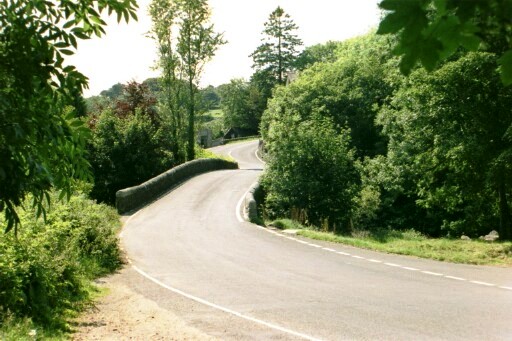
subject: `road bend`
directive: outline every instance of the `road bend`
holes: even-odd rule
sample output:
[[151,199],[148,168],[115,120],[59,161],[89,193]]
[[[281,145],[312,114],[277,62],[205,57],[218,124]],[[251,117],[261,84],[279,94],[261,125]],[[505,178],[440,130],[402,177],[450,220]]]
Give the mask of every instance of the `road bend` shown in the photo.
[[460,265],[380,253],[277,233],[237,219],[236,209],[241,198],[262,173],[263,163],[256,157],[257,141],[216,147],[213,151],[236,158],[241,169],[210,172],[193,178],[129,218],[122,231],[122,242],[130,260],[134,275],[133,286],[164,307],[176,311],[193,326],[221,339],[278,340],[512,340],[512,268]]

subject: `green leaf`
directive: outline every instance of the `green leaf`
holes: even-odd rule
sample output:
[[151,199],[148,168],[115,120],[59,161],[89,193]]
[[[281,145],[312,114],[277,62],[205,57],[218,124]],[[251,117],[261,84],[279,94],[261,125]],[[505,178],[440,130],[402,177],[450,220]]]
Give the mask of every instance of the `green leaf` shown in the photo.
[[75,20],[72,20],[67,22],[63,25],[64,30],[65,29],[72,27],[74,24],[75,26]]
[[73,51],[66,49],[61,49],[58,51],[65,55],[73,55],[74,53]]
[[504,85],[508,86],[512,84],[512,49],[509,49],[511,50],[506,51],[499,59],[498,61],[501,79]]
[[377,34],[385,34],[396,33],[405,27],[409,19],[405,17],[398,13],[389,13],[381,22],[378,27]]

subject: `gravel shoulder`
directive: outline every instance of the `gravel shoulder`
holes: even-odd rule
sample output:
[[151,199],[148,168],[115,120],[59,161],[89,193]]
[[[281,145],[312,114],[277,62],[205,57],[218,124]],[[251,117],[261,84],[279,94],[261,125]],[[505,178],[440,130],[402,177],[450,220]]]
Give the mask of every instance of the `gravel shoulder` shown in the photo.
[[188,325],[179,317],[172,312],[159,306],[156,302],[145,297],[128,286],[130,279],[129,270],[125,268],[118,273],[102,279],[98,283],[99,288],[107,288],[108,293],[95,302],[95,306],[86,312],[73,322],[75,333],[70,336],[74,340],[207,340],[215,340],[215,339]]

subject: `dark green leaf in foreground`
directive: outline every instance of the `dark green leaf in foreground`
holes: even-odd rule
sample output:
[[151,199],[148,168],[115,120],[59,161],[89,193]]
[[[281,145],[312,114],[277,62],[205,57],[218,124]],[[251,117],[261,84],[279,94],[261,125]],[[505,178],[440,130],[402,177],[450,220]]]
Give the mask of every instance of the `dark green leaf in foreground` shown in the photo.
[[6,231],[16,228],[19,222],[16,206],[20,205],[26,195],[32,193],[40,213],[44,215],[43,197],[53,186],[63,190],[69,198],[74,177],[89,178],[88,167],[84,150],[86,136],[77,121],[63,118],[69,113],[73,118],[76,113],[76,99],[88,85],[86,77],[65,64],[62,54],[71,56],[74,52],[68,46],[76,46],[76,39],[88,39],[94,34],[100,36],[105,23],[97,17],[105,9],[119,13],[134,13],[137,7],[135,0],[89,0],[52,2],[40,0],[14,0],[0,2],[0,189],[0,211],[4,212],[6,219]]

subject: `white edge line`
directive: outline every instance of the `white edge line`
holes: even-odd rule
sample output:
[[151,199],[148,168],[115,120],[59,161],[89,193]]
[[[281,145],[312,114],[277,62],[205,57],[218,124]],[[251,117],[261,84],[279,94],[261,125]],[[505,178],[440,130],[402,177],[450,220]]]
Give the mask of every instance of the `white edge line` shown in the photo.
[[169,286],[152,277],[134,265],[133,266],[134,270],[138,272],[141,275],[150,280],[156,284],[172,292],[178,294],[194,301],[210,307],[241,318],[267,327],[288,334],[302,338],[308,340],[317,341],[321,340],[311,336],[297,332],[291,330],[265,321],[254,318],[232,310],[210,302],[205,300],[186,293],[178,289]]
[[421,271],[422,273],[435,276],[444,276],[443,274],[429,271]]
[[461,281],[468,281],[464,278],[453,276],[445,275],[444,277],[450,279]]
[[480,285],[489,286],[489,287],[492,286],[496,286],[495,284],[479,281],[470,281],[471,283]]
[[119,238],[122,239],[126,230],[126,226],[128,226],[131,220],[137,216],[140,212],[144,210],[144,208],[142,208],[140,209],[129,217],[122,225],[122,229],[120,233],[119,234]]
[[256,149],[255,154],[256,157],[261,163],[266,164],[266,162],[261,159],[258,155],[258,149]]
[[242,196],[238,202],[236,208],[236,216],[238,221],[240,222],[244,222],[245,220],[241,215],[240,213],[242,204],[246,197],[246,196],[256,183],[253,183],[249,188]]
[[[421,271],[418,269],[399,265],[399,264],[383,262],[378,260],[372,259],[367,259],[364,257],[348,254],[350,253],[340,252],[332,249],[326,248],[316,244],[310,243],[297,239],[283,235],[271,230],[265,229],[269,232],[281,237],[282,237],[304,244],[314,247],[324,249],[324,250],[347,256],[350,256],[357,259],[365,259],[371,262],[376,263],[382,263],[389,266],[393,267],[397,267],[408,270],[413,271],[419,271],[425,274],[436,276],[442,276],[446,278],[456,280],[463,281],[467,281],[466,279],[453,276],[450,276],[439,273],[428,271]],[[244,200],[246,196],[250,190],[255,184],[254,182],[247,191],[243,195],[238,202],[236,208],[236,217],[239,222],[244,222],[245,220],[241,215],[241,207]],[[491,283],[476,281],[469,281],[470,283],[492,287],[496,287],[497,285]],[[127,225],[129,221],[137,215],[140,211],[140,210],[127,219],[124,225]],[[507,290],[512,290],[512,288],[504,286],[499,286],[499,288]],[[255,155],[260,161],[265,162],[259,158],[255,151]],[[121,239],[124,232],[124,228],[120,235]]]

